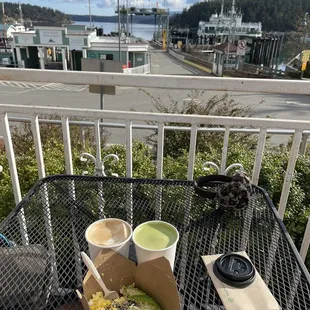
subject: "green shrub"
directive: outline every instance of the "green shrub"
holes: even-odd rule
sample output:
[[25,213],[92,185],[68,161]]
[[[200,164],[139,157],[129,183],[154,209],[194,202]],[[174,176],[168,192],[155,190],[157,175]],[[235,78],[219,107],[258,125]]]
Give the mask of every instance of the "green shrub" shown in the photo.
[[[175,114],[190,114],[203,115],[222,116],[245,117],[253,116],[253,111],[256,106],[241,106],[233,99],[226,94],[219,96],[214,96],[205,101],[204,97],[205,91],[191,91],[188,95],[187,101],[183,102],[177,101],[170,97],[169,96],[170,102],[168,105],[163,103],[162,98],[153,96],[144,90],[141,90],[149,96],[157,112]],[[190,141],[190,131],[172,131],[166,130],[164,138],[164,156],[178,157],[184,149],[189,149]],[[215,133],[199,132],[197,136],[197,140],[196,151],[210,153],[211,149],[222,149],[223,141],[224,134]],[[240,134],[234,134],[230,136],[230,145],[241,142],[247,145],[248,148],[252,148],[256,146],[256,140],[252,135]],[[157,130],[147,138],[147,142],[156,150],[157,144]],[[190,125],[186,123],[167,123],[164,125],[190,127]],[[203,124],[198,127],[221,127],[219,126],[205,125]]]

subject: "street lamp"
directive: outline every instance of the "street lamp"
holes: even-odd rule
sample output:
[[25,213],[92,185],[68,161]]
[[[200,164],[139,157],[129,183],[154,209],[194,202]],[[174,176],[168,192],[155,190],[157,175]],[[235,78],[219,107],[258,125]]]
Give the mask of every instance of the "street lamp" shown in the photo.
[[[309,14],[310,13],[306,12],[304,18],[304,33],[302,46],[301,57],[301,63],[303,67],[303,60],[302,62],[303,58],[305,45],[305,43],[307,31],[308,20]],[[304,74],[304,70],[301,70],[301,79],[302,79]]]

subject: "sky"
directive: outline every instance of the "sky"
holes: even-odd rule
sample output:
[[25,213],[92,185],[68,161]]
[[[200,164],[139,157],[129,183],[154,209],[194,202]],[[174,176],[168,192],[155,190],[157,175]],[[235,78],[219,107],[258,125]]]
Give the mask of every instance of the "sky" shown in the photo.
[[[19,1],[23,3],[48,7],[59,10],[65,13],[76,14],[88,14],[88,0],[23,0]],[[148,8],[157,7],[157,2],[159,7],[164,7],[168,8],[172,11],[180,11],[192,4],[201,0],[119,0],[121,5],[125,5],[126,1],[129,1],[129,6],[141,7],[143,6]],[[97,15],[114,15],[117,0],[91,0],[91,8],[92,14]],[[19,2],[18,0],[11,0],[13,1],[6,0],[12,2]]]

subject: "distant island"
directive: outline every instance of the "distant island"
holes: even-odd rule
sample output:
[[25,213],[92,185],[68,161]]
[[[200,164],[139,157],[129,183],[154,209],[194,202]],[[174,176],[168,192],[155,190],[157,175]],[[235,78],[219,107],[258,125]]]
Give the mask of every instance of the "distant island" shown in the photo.
[[[132,21],[133,23],[146,24],[154,24],[155,22],[155,16],[149,15],[142,16],[140,15],[133,15],[132,17]],[[118,15],[110,16],[109,16],[92,15],[92,21],[95,22],[103,23],[107,22],[112,23],[117,23],[118,21]],[[89,22],[89,15],[83,15],[69,14],[69,16],[73,21],[78,22]],[[172,16],[181,12],[175,11],[169,11],[169,15]],[[131,17],[130,15],[129,20],[131,23]]]
[[[112,16],[108,16],[92,15],[92,21],[95,22],[103,23],[107,22],[112,23],[117,23],[118,21],[118,16],[116,15]],[[155,17],[153,16],[133,16],[133,23],[148,24],[154,24],[155,22]],[[77,22],[89,22],[89,15],[76,15],[70,14],[69,16],[72,21]],[[129,18],[129,22],[131,22],[130,16]]]
[[[48,26],[66,24],[72,23],[71,19],[68,15],[63,13],[60,11],[45,7],[41,7],[36,5],[24,4],[21,5],[23,17],[23,22],[27,24],[27,26],[32,25],[36,26],[37,25],[44,25]],[[16,21],[20,22],[20,18],[19,7],[18,3],[5,2],[4,5],[5,17],[6,23],[12,23]]]

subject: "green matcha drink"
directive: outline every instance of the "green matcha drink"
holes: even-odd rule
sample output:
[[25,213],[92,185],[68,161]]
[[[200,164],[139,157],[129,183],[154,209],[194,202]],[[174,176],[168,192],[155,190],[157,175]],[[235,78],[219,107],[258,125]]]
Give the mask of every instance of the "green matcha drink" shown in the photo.
[[172,225],[168,223],[161,221],[149,221],[151,222],[146,222],[140,225],[134,230],[133,237],[133,241],[135,245],[138,263],[138,264],[142,263],[162,257],[164,257],[169,261],[172,271],[174,267],[175,256],[176,250],[176,246],[179,239],[179,234],[176,228]]
[[167,248],[174,244],[177,239],[177,233],[174,227],[163,222],[148,222],[143,225],[138,227],[135,231],[135,242],[140,246],[147,249],[156,250],[161,250]]

